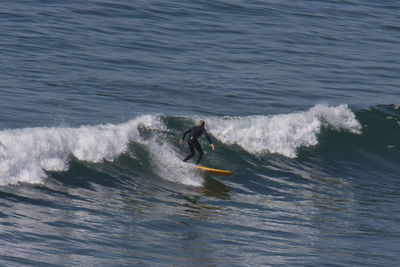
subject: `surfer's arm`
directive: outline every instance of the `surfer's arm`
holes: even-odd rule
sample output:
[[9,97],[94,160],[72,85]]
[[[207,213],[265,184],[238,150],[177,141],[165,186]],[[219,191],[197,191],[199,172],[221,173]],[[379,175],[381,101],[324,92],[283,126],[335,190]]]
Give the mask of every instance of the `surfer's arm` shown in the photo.
[[203,128],[203,132],[205,136],[209,142],[212,149],[213,151],[215,148],[215,147],[210,138],[205,128]]
[[180,141],[182,141],[182,143],[188,133],[192,130],[190,129],[189,129],[185,131]]
[[203,128],[203,132],[208,141],[209,141],[210,145],[214,145],[213,144],[205,128]]

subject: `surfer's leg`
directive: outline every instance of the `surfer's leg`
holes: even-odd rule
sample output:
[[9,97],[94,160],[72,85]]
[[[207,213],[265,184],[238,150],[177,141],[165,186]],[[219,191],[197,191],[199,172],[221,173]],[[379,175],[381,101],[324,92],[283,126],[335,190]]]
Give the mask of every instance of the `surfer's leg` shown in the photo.
[[188,141],[188,147],[189,145],[190,154],[184,159],[184,163],[185,162],[191,158],[195,155],[194,144],[192,142]]
[[199,154],[198,160],[197,160],[196,164],[199,164],[201,160],[203,155],[203,151],[201,146],[199,142],[198,141],[194,143],[195,147]]

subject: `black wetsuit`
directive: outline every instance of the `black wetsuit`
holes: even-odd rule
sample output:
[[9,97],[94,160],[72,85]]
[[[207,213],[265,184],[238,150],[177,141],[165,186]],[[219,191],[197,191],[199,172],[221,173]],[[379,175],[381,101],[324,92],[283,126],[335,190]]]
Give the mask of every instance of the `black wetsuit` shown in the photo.
[[203,126],[195,126],[185,131],[183,135],[182,140],[184,140],[186,135],[188,134],[188,140],[187,140],[189,147],[190,153],[184,160],[185,162],[191,158],[195,155],[195,149],[198,151],[199,155],[198,159],[196,163],[198,165],[203,155],[203,151],[199,142],[198,143],[198,138],[204,133],[205,136],[208,140],[210,144],[212,144],[211,140],[207,132]]

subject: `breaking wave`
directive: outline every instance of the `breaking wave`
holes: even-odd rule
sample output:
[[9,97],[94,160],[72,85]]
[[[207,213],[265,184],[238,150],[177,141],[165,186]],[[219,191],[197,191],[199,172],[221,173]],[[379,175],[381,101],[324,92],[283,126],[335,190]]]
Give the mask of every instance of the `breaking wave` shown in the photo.
[[[120,124],[114,124],[88,125],[75,128],[71,127],[49,127],[14,129],[0,131],[0,185],[13,184],[20,182],[37,183],[43,183],[46,177],[46,171],[67,171],[71,156],[81,161],[96,163],[104,161],[112,161],[129,150],[131,144],[137,144],[143,147],[149,155],[149,159],[138,159],[144,161],[149,161],[153,172],[163,179],[179,183],[196,186],[201,185],[202,178],[194,169],[191,164],[186,164],[182,162],[186,148],[177,144],[184,127],[190,127],[197,117],[166,117],[159,115],[144,115]],[[313,107],[308,110],[293,113],[268,116],[226,117],[213,117],[205,118],[207,128],[212,137],[227,146],[239,146],[244,150],[255,155],[266,153],[277,153],[290,158],[296,157],[297,150],[301,147],[314,146],[318,144],[318,136],[323,127],[331,128],[336,131],[346,131],[357,135],[361,134],[362,128],[355,115],[347,105],[331,106],[321,104]],[[170,119],[181,122],[172,126]]]
[[318,142],[318,135],[321,131],[321,127],[330,127],[336,130],[345,130],[357,134],[361,133],[361,125],[357,120],[354,114],[347,105],[341,105],[334,107],[320,104],[313,107],[306,111],[298,112],[290,114],[285,114],[270,116],[227,117],[221,118],[211,118],[210,123],[211,133],[222,142],[227,144],[238,145],[248,152],[257,154],[268,152],[281,154],[288,157],[296,157],[296,152],[299,147],[306,146],[315,146]]

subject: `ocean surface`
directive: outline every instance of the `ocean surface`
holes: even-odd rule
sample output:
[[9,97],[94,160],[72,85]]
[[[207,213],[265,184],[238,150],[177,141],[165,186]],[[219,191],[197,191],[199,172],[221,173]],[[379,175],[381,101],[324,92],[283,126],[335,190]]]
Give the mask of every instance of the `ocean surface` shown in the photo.
[[[277,0],[267,1],[245,0],[182,1],[76,0],[1,0],[0,16],[0,266],[400,266],[400,2],[396,0],[373,1],[369,0]],[[234,176],[215,176],[196,171],[194,162],[181,162],[188,152],[187,144],[179,145],[182,133],[200,120],[205,120],[207,130],[215,146],[214,152],[204,137],[199,138],[205,152],[201,165],[234,171]]]

